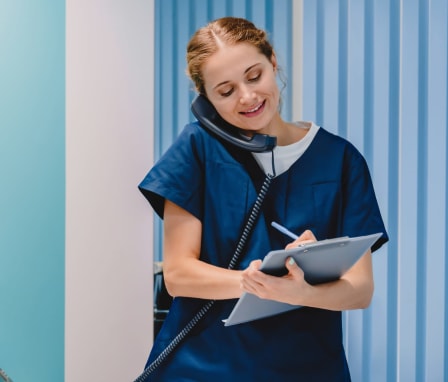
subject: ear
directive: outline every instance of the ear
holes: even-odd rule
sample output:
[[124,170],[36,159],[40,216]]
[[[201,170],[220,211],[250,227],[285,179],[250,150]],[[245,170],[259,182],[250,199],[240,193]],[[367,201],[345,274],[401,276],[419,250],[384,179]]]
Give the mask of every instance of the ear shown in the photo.
[[275,53],[273,51],[271,59],[271,63],[273,67],[274,72],[277,72],[278,67],[277,60]]

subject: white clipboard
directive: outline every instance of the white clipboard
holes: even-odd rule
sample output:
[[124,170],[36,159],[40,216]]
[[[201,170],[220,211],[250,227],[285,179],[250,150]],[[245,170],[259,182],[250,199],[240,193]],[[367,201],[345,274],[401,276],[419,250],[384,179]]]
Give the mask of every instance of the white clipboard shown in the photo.
[[[382,233],[351,238],[344,237],[319,241],[286,250],[277,250],[269,252],[264,259],[260,269],[266,273],[280,276],[286,273],[285,261],[292,256],[304,272],[306,281],[312,284],[317,284],[337,280],[352,267],[367,250],[381,237]],[[244,293],[240,298],[228,318],[223,320],[225,327],[255,320],[300,308],[301,306],[289,304],[271,300],[262,299],[252,294]]]

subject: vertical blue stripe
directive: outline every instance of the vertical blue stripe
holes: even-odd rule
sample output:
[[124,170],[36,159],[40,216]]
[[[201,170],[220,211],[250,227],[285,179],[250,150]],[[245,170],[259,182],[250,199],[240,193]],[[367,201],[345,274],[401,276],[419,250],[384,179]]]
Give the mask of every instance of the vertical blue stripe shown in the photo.
[[[374,14],[372,1],[367,0],[364,4],[364,72],[363,105],[364,112],[363,117],[364,138],[363,143],[363,152],[371,170],[373,161],[372,153],[373,149],[373,96],[374,92],[373,71],[373,65],[374,55],[373,50],[374,46],[373,41],[373,18]],[[367,382],[371,380],[371,334],[372,314],[370,309],[367,309],[362,312],[362,339],[361,343],[362,351],[362,365],[361,369],[363,381]],[[342,136],[342,131],[339,125],[339,131]],[[344,69],[340,68],[339,73]],[[343,65],[347,65],[346,61]]]
[[[374,18],[373,0],[366,0],[364,10],[364,115],[363,119],[364,125],[363,154],[372,172],[373,170],[373,133],[374,85],[373,72],[374,52],[374,31],[373,27],[374,23],[373,16]],[[371,334],[372,316],[371,309],[365,309],[362,315],[363,319],[362,358],[362,371],[363,381],[367,382],[371,380],[371,346]]]
[[[188,12],[185,16],[188,22],[189,34],[190,37],[194,31],[194,26],[196,21],[194,12],[195,6],[195,0],[187,0],[188,2]],[[155,29],[161,31],[163,31],[163,25],[158,23],[156,18],[156,24]],[[211,8],[207,6],[207,9],[211,12],[213,12],[213,7]],[[160,1],[156,1],[157,5],[162,3]]]
[[318,125],[322,125],[324,122],[324,63],[325,58],[324,43],[325,28],[324,15],[324,2],[322,1],[317,2],[316,27],[316,121],[315,121]]
[[[178,11],[179,7],[179,0],[175,0],[172,9],[172,18],[174,22],[172,24],[172,34],[174,38],[174,42],[170,45],[166,44],[172,49],[172,55],[171,53],[173,63],[180,62],[178,40],[179,42],[179,25],[178,21],[179,17]],[[171,90],[172,98],[172,102],[171,104],[172,110],[179,110],[179,105],[178,98],[176,95],[179,91],[179,70],[176,70],[176,65],[173,65],[172,76]],[[173,112],[173,127],[178,129],[178,124]],[[176,134],[173,131],[173,139]],[[181,17],[185,17],[185,15],[181,15]]]
[[[444,313],[444,357],[448,356],[448,302],[447,304],[448,296],[448,235],[445,235],[444,246],[445,269],[444,294],[445,298]],[[448,203],[448,157],[447,153],[448,147],[448,134],[446,134],[445,149],[446,147],[445,154],[446,154],[445,161],[445,205],[447,209]],[[445,111],[448,111],[448,75],[445,84],[445,94],[446,100]],[[448,64],[448,27],[445,34],[446,53],[446,61]],[[445,361],[443,373],[445,380],[448,379],[448,362]],[[448,230],[448,214],[446,211],[445,216],[445,230]],[[445,128],[448,132],[448,117],[445,113]],[[448,22],[448,6],[445,13],[445,18]]]
[[339,4],[339,34],[338,38],[339,44],[339,53],[338,76],[338,132],[340,136],[347,137],[348,123],[348,74],[347,76],[348,68],[348,0],[341,0]]
[[302,56],[303,64],[302,84],[303,92],[303,97],[302,101],[303,109],[303,120],[313,120],[319,123],[316,116],[317,112],[316,108],[317,102],[317,96],[318,88],[316,84],[317,78],[317,61],[318,57],[317,50],[317,6],[318,2],[314,1],[309,1],[303,0],[303,24],[302,28],[303,32],[303,52]]
[[425,377],[426,341],[426,275],[427,221],[427,163],[428,154],[427,149],[428,139],[427,130],[428,126],[427,121],[428,117],[427,112],[428,84],[427,70],[428,66],[428,5],[426,0],[419,0],[419,23],[418,27],[419,33],[418,49],[419,53],[418,58],[418,102],[419,106],[418,115],[418,166],[417,170],[418,178],[418,190],[417,223],[419,236],[417,242],[417,287],[416,291],[417,295],[417,310],[416,314],[417,318],[416,355],[416,379],[424,381]]
[[426,272],[425,360],[425,380],[444,380],[442,369],[437,367],[447,360],[444,355],[443,330],[446,317],[444,317],[442,308],[448,301],[441,284],[446,276],[443,272],[445,260],[444,253],[444,239],[447,233],[445,222],[447,210],[447,206],[443,204],[447,190],[445,188],[445,168],[443,167],[447,153],[445,144],[447,131],[447,112],[445,108],[446,102],[445,98],[446,92],[445,86],[447,74],[446,47],[447,11],[448,3],[444,0],[434,0],[428,2],[427,27],[426,97],[427,172],[426,202],[427,206],[426,215],[426,248],[425,252]]
[[388,182],[389,198],[388,205],[389,207],[387,224],[389,232],[390,241],[388,244],[388,263],[387,286],[388,291],[387,310],[388,319],[387,336],[387,373],[388,381],[394,381],[397,374],[397,307],[398,299],[397,295],[398,263],[396,254],[398,253],[397,236],[398,238],[398,198],[399,160],[398,156],[399,150],[399,132],[400,119],[399,114],[400,96],[399,92],[400,86],[400,4],[399,0],[392,0],[390,3],[390,35],[389,68],[390,77],[389,90],[389,146],[388,150],[389,158],[389,171]]
[[[293,66],[293,55],[289,54],[286,58],[286,62],[287,80],[288,84],[286,88],[287,93],[286,97],[288,101],[288,108],[283,116],[284,119],[289,120],[293,119],[293,110],[299,107],[293,103],[293,87],[294,85],[292,80],[293,76],[293,71],[297,69]],[[287,9],[286,16],[282,19],[286,20],[286,51],[293,52],[293,14],[292,9],[293,7],[292,0],[287,0],[285,8]]]
[[373,14],[373,0],[366,0],[364,11],[364,40],[365,38],[364,47],[364,129],[363,152],[366,159],[371,169],[372,169],[373,157],[373,97],[374,91],[373,68],[374,57],[373,56],[374,37],[373,30]]
[[[270,3],[269,1],[265,9],[266,9],[265,14],[265,22],[264,26],[258,26],[263,28],[270,33],[274,33],[274,22],[273,20],[274,12],[271,1]],[[276,47],[277,46],[273,47],[276,48]]]
[[[448,296],[448,235],[445,235],[444,246],[445,269],[444,292],[445,297],[444,314],[444,356],[448,355],[448,302],[447,304]],[[448,155],[445,156],[445,206],[448,206]],[[448,111],[448,77],[447,75],[445,86],[445,93],[446,100],[445,111]],[[444,368],[443,372],[444,374],[445,380],[448,379],[448,362],[444,362]],[[448,64],[448,28],[447,28],[445,36],[446,49],[447,53],[446,58]],[[448,212],[445,215],[445,230],[448,230]],[[446,134],[446,138],[445,145],[446,150],[445,153],[447,154],[448,146],[448,134]],[[445,128],[448,132],[448,117],[445,113],[446,122],[445,120]],[[448,6],[445,16],[448,21]]]
[[[212,20],[214,19],[214,8],[215,3],[213,1],[209,0],[208,0],[207,5],[207,19],[211,21]],[[190,18],[191,20],[191,17]]]
[[232,15],[233,13],[233,4],[231,0],[226,0],[226,15]]
[[[194,0],[189,0],[188,16],[188,34],[187,39],[188,37],[188,41],[194,33],[196,29],[196,24]],[[214,1],[208,0],[207,6],[208,12],[208,16],[209,20],[214,20],[216,17],[217,8]],[[189,104],[191,104],[195,97],[195,93],[193,90],[188,92],[189,98]],[[194,86],[188,78],[188,82],[191,90]],[[192,121],[194,116],[190,114],[188,121]],[[225,3],[221,2],[220,5],[225,7]]]
[[[371,171],[373,171],[373,110],[374,90],[373,69],[374,55],[373,51],[374,43],[373,18],[374,14],[373,9],[373,0],[368,0],[365,2],[364,15],[364,73],[364,132],[363,151],[365,158],[369,165]],[[362,344],[363,354],[362,363],[363,381],[370,382],[371,374],[370,364],[371,356],[370,348],[371,338],[371,328],[372,318],[370,309],[363,310],[363,337]]]
[[246,18],[250,20],[253,20],[253,1],[251,0],[246,0]]
[[[154,158],[155,160],[160,157],[163,151],[163,129],[157,127],[158,126],[164,126],[162,107],[162,100],[163,92],[162,88],[163,84],[161,79],[162,75],[161,74],[163,66],[163,55],[161,54],[163,45],[162,39],[163,31],[159,28],[155,28],[154,36],[155,40],[154,44],[155,60],[155,72],[160,74],[155,76],[154,82],[155,92],[158,96],[153,97],[155,101],[154,109],[155,113],[154,118],[155,129],[154,130]],[[157,255],[154,260],[160,261],[162,258],[161,254],[162,252],[162,241],[156,239],[153,244],[154,252]],[[163,20],[165,12],[163,7],[161,5],[157,0],[155,3],[155,20]],[[160,220],[156,218],[154,225],[154,238],[160,238],[162,234],[162,224]]]

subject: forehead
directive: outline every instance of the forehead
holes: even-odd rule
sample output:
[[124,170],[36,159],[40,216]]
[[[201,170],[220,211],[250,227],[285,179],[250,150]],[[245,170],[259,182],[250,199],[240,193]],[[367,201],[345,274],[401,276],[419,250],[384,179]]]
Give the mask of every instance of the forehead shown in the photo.
[[206,86],[215,86],[223,82],[235,80],[245,75],[247,69],[259,63],[269,63],[267,59],[257,48],[250,44],[246,43],[240,43],[232,45],[221,45],[216,53],[209,57],[202,67],[202,73]]

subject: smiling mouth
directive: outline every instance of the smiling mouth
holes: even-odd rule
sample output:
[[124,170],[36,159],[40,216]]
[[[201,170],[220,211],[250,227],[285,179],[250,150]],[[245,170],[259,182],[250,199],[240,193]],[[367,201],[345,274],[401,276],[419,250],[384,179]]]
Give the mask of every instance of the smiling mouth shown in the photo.
[[243,112],[241,112],[241,114],[246,115],[251,115],[255,114],[262,109],[262,108],[265,104],[265,101],[262,102],[251,109],[247,111]]

